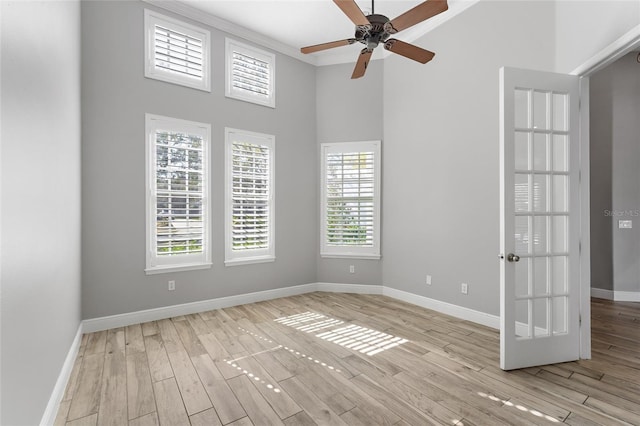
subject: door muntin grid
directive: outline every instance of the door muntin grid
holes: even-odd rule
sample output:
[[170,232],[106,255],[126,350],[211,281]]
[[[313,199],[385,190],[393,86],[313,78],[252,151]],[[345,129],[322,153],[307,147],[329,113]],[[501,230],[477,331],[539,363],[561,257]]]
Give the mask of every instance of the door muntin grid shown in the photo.
[[522,259],[515,264],[515,333],[517,339],[529,339],[568,334],[569,232],[569,93],[536,90],[529,88],[516,88],[514,95],[515,104],[514,143],[514,175],[515,225],[514,240],[515,252]]

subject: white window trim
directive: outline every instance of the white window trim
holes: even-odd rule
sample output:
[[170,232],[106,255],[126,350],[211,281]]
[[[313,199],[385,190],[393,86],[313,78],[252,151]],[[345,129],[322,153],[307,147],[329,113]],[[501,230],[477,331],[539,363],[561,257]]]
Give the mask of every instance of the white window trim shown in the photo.
[[[320,253],[321,257],[326,258],[376,259],[381,259],[380,242],[381,228],[380,230],[381,183],[381,141],[378,140],[374,141],[349,142],[335,143],[325,143],[321,144],[321,171],[320,187],[321,201],[320,206],[321,210],[320,215],[321,220],[320,229],[321,248]],[[326,241],[327,227],[327,187],[326,164],[327,154],[333,152],[374,152],[374,194],[373,247],[329,246]]]
[[[146,196],[146,264],[145,273],[149,275],[169,272],[193,270],[210,268],[212,264],[210,236],[211,231],[209,182],[211,162],[209,156],[211,136],[211,128],[210,124],[189,121],[146,113],[145,118],[145,138],[146,174],[145,180]],[[154,255],[156,243],[156,211],[155,200],[156,196],[155,187],[156,151],[155,153],[156,135],[157,130],[181,132],[203,136],[203,213],[203,250],[202,254],[173,256],[164,259]]]
[[[225,128],[225,260],[224,265],[229,266],[271,262],[275,261],[275,184],[274,180],[275,174],[275,136],[271,135],[230,128]],[[269,246],[265,249],[241,251],[234,251],[232,237],[233,210],[232,187],[233,150],[232,145],[237,135],[250,142],[269,147],[269,196],[269,224],[268,228],[269,238]]]
[[[145,77],[192,88],[208,92],[211,92],[210,41],[210,31],[167,16],[145,8],[144,15],[145,47]],[[167,26],[173,30],[183,33],[195,38],[202,40],[203,46],[203,76],[201,80],[184,76],[164,70],[155,68],[155,24]]]
[[[265,106],[275,108],[275,104],[276,90],[275,83],[276,63],[274,54],[226,37],[225,46],[225,56],[226,60],[225,73],[225,93],[226,97],[232,98]],[[270,96],[266,98],[239,90],[233,88],[232,81],[232,71],[233,59],[232,57],[234,49],[241,52],[261,60],[269,63],[270,67],[270,73],[269,90]]]

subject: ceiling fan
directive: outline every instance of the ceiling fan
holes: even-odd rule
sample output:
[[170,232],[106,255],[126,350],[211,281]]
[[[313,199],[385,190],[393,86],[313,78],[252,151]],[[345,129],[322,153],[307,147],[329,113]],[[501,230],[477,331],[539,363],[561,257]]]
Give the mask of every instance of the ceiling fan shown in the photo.
[[424,64],[433,59],[435,53],[394,38],[389,38],[390,36],[419,23],[447,10],[448,8],[447,0],[427,0],[392,20],[383,15],[375,14],[373,1],[371,15],[365,16],[354,0],[332,0],[356,26],[354,38],[345,39],[301,48],[301,53],[306,54],[353,44],[357,42],[363,43],[366,47],[361,51],[351,78],[355,79],[364,76],[373,51],[382,42],[385,49],[397,54]]

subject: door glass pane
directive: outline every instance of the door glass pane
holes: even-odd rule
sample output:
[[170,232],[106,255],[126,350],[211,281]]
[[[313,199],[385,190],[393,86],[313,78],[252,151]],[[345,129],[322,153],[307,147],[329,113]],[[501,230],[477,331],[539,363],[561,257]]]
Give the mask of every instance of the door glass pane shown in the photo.
[[536,133],[534,136],[534,148],[533,152],[534,164],[534,169],[540,171],[544,171],[549,170],[549,160],[547,139],[548,139],[547,135],[543,134]]
[[534,337],[548,336],[550,331],[549,328],[548,320],[549,306],[548,308],[549,301],[550,300],[547,298],[533,300],[534,310]]
[[533,259],[535,267],[534,274],[534,296],[548,295],[548,257],[537,257]]
[[566,334],[568,331],[567,325],[568,323],[568,297],[556,297],[552,299],[552,308],[553,334]]
[[553,137],[553,146],[552,150],[553,156],[553,171],[559,171],[564,172],[568,171],[568,137],[565,135],[559,135],[555,134]]
[[516,337],[521,338],[530,338],[532,337],[529,325],[529,319],[530,315],[529,308],[530,300],[515,300],[515,327]]
[[529,185],[528,183],[529,175],[525,174],[515,174],[515,212],[525,212],[530,211],[529,198]]
[[549,191],[548,190],[548,176],[544,175],[533,175],[533,201],[534,211],[539,212],[544,212],[548,211],[548,206],[547,199]]
[[530,101],[529,103],[530,91],[528,90],[524,90],[516,89],[514,94],[515,122],[515,128],[531,128],[529,121],[530,113]]
[[568,177],[563,175],[555,175],[552,177],[553,183],[553,211],[558,212],[568,212],[568,193],[567,189],[568,181]]
[[553,130],[558,131],[568,131],[568,94],[561,94],[555,93],[552,95],[553,103]]
[[515,263],[515,291],[516,297],[529,296],[530,294],[529,287],[529,283],[531,275],[530,265],[532,260],[531,258],[522,258],[520,261]]
[[551,273],[552,289],[554,295],[562,294],[566,294],[568,289],[568,271],[567,267],[568,257],[566,256],[555,256],[551,258],[551,267],[552,269]]
[[547,246],[548,238],[547,240],[548,224],[548,217],[544,216],[538,216],[533,218],[533,239],[534,253],[539,254],[543,254],[548,252]]
[[534,129],[546,130],[550,130],[549,119],[549,92],[544,92],[534,91],[533,96],[533,125]]
[[530,244],[531,226],[530,221],[530,217],[526,216],[515,216],[515,254],[531,254]]
[[529,149],[528,145],[529,133],[523,132],[515,132],[515,170],[530,170],[529,161]]
[[567,226],[568,216],[555,216],[551,218],[552,222],[552,244],[551,251],[554,253],[563,253],[567,252],[568,248],[568,239]]

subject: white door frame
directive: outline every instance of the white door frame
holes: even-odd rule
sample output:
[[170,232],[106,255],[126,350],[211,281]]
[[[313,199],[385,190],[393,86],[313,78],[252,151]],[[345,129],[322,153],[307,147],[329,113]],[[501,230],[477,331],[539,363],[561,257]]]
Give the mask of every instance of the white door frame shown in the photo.
[[580,110],[580,175],[581,218],[580,285],[580,310],[581,316],[580,339],[580,359],[591,359],[591,322],[590,318],[591,282],[590,268],[591,264],[590,251],[590,184],[589,179],[590,173],[589,150],[590,141],[589,134],[589,76],[630,52],[640,47],[640,25],[637,25],[617,40],[590,58],[570,73],[581,77],[580,92],[581,105]]

